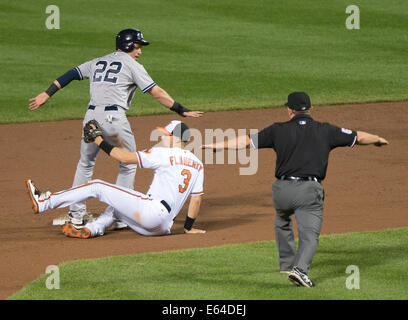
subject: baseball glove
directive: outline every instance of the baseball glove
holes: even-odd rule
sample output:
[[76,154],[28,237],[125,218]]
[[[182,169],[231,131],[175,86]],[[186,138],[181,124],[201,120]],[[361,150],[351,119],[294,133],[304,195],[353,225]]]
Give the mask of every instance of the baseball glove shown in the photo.
[[94,141],[96,137],[101,136],[102,136],[102,131],[99,124],[96,120],[89,120],[85,125],[83,129],[84,138],[84,142],[86,143],[90,143]]

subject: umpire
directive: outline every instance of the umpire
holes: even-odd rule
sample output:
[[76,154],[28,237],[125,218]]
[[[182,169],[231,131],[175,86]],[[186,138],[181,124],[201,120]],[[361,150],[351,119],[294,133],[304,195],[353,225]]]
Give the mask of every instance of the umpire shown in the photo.
[[[311,104],[309,96],[303,92],[294,92],[288,95],[287,109],[290,120],[282,123],[275,123],[254,135],[238,137],[233,141],[206,146],[214,149],[227,148],[229,143],[236,148],[273,148],[277,154],[275,175],[278,180],[272,185],[274,206],[276,210],[275,229],[276,241],[279,253],[279,261],[280,271],[289,274],[289,279],[298,286],[313,287],[314,283],[309,278],[307,274],[318,246],[319,235],[321,230],[323,214],[324,190],[321,182],[325,179],[330,151],[337,147],[372,144],[376,146],[381,146],[389,143],[379,136],[359,131],[355,131],[316,121],[310,116]],[[299,237],[298,249],[296,249],[291,217],[295,213]]]

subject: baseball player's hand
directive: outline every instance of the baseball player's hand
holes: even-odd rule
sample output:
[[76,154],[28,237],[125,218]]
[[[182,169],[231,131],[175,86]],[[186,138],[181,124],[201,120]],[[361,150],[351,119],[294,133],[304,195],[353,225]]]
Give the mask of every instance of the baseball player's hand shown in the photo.
[[37,109],[48,101],[49,97],[50,98],[48,94],[44,92],[43,92],[34,98],[29,99],[29,101],[33,101],[29,104],[29,109],[31,110],[35,110]]
[[102,136],[102,131],[99,124],[96,120],[89,120],[85,125],[83,129],[84,138],[84,142],[88,143],[93,142],[94,142],[96,137],[101,136]]
[[187,117],[191,117],[196,118],[201,117],[204,113],[205,112],[197,111],[188,111],[190,112],[185,112],[184,111],[183,116]]
[[383,138],[379,137],[379,138],[378,142],[374,143],[374,145],[380,147],[384,145],[388,145],[389,144],[387,140]]
[[207,232],[204,230],[192,228],[193,229],[189,230],[184,229],[184,232],[188,234],[202,234]]

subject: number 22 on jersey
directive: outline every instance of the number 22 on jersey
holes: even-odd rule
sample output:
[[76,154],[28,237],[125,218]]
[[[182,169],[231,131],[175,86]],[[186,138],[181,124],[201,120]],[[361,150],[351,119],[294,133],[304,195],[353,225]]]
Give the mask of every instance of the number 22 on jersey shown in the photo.
[[182,169],[181,175],[185,177],[184,181],[184,186],[180,185],[179,186],[179,191],[180,193],[184,193],[187,189],[191,178],[191,172],[189,170],[185,169],[183,171]]
[[102,80],[106,82],[116,83],[117,81],[117,77],[113,76],[110,75],[113,74],[117,74],[121,71],[122,67],[122,63],[120,62],[114,61],[116,62],[111,62],[109,65],[110,68],[106,71],[105,75],[103,78],[103,73],[104,73],[106,69],[108,64],[107,61],[98,61],[96,64],[99,68],[95,70],[93,78],[93,82],[101,82]]

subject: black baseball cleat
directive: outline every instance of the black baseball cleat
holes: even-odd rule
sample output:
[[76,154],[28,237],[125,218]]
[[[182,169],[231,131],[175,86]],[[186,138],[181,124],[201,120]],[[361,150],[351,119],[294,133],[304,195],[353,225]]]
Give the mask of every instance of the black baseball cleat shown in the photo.
[[288,279],[292,282],[298,286],[309,287],[313,287],[316,285],[308,278],[307,274],[302,271],[297,267],[294,267],[289,274]]
[[39,198],[41,194],[40,190],[36,188],[32,181],[30,180],[26,180],[26,184],[27,190],[31,200],[34,213],[38,214],[39,212]]

